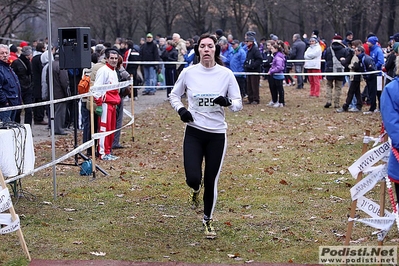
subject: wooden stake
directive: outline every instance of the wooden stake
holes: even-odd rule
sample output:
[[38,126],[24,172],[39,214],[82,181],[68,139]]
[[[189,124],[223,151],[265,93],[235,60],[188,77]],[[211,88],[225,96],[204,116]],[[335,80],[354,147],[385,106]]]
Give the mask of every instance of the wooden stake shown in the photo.
[[[353,228],[354,222],[352,219],[356,218],[355,217],[357,205],[357,200],[353,200],[351,204],[351,209],[350,216],[351,220],[348,222],[347,233],[346,232],[345,246],[348,246],[350,242],[352,232]],[[367,152],[368,148],[368,143],[363,143],[362,152],[362,154],[365,154]],[[362,177],[363,173],[361,172],[357,174],[356,184],[362,180]],[[369,137],[370,135],[370,130],[366,130],[365,132],[365,136]]]
[[[31,258],[25,241],[24,238],[21,227],[17,230],[17,234],[22,248],[25,254],[29,261],[31,261]],[[17,216],[14,208],[12,204],[9,210],[12,218],[12,221],[15,221],[17,218]],[[0,182],[2,189],[8,188],[6,186],[6,185],[3,174],[2,173],[0,169]]]
[[[131,113],[133,117],[134,120],[134,89],[133,80],[133,76],[131,73],[131,82],[132,80],[131,89]],[[131,127],[132,131],[132,142],[134,142],[135,141],[134,136],[134,128],[135,124],[133,119],[132,129]]]

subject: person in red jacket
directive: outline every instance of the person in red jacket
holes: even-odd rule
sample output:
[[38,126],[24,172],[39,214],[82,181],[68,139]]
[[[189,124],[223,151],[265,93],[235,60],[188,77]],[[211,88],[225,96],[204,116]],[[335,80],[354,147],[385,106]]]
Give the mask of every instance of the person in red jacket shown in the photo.
[[[120,103],[121,99],[119,95],[119,89],[114,89],[98,95],[95,95],[95,100],[97,107],[96,112],[99,117],[98,132],[104,132],[111,131],[116,129],[116,106]],[[111,48],[106,50],[105,53],[106,65],[102,66],[97,72],[96,77],[94,82],[94,86],[98,86],[110,84],[116,84],[119,82],[117,73],[115,69],[117,65],[119,54],[116,49]],[[111,154],[112,145],[114,137],[114,133],[104,137],[100,137],[98,143],[98,153],[101,160],[115,160],[119,158]]]

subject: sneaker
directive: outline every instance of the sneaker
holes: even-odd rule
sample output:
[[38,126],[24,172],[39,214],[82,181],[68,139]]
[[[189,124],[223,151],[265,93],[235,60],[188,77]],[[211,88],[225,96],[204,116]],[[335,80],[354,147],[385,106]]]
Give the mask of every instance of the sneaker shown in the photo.
[[368,115],[374,113],[371,111],[367,111],[363,112],[364,115]]
[[111,154],[109,154],[110,157],[114,160],[120,159],[119,158],[119,157]]
[[192,190],[189,197],[189,202],[191,205],[191,207],[193,210],[198,208],[200,204],[200,198],[199,193],[200,195],[200,189],[197,191]]
[[275,103],[272,101],[270,101],[267,105],[267,106],[272,107],[273,107]]
[[359,112],[362,110],[357,109],[359,108],[354,107],[352,108],[351,108],[347,111],[352,112]]
[[205,234],[207,238],[212,238],[216,237],[216,232],[212,224],[213,222],[213,220],[211,219],[209,220],[203,220],[203,225],[205,229]]
[[374,112],[375,113],[379,113],[381,111],[379,109],[375,109]]
[[101,158],[102,160],[107,161],[111,161],[116,160],[116,158],[110,154],[106,154],[105,156],[104,154]]
[[134,96],[134,101],[137,101],[138,99],[137,95],[135,98]]
[[340,108],[335,110],[337,111],[335,112],[340,113],[347,111],[342,108]]
[[324,108],[329,108],[331,105],[330,101],[329,103],[328,101],[324,106]]
[[278,103],[278,102],[273,105],[274,108],[283,107],[283,104],[282,103]]

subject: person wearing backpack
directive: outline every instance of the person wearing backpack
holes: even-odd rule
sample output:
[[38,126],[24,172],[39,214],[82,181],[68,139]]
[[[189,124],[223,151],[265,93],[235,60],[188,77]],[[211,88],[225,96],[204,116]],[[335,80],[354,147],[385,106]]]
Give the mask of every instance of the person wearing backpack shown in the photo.
[[[343,38],[339,35],[335,35],[332,40],[331,46],[326,50],[325,59],[326,64],[325,69],[325,73],[337,73],[337,75],[327,75],[326,77],[327,81],[326,86],[326,103],[323,108],[329,108],[334,100],[334,108],[340,108],[340,100],[342,85],[345,78],[344,70],[349,64],[351,60],[351,54],[348,47],[345,46],[342,42]],[[339,61],[342,64],[339,67]],[[334,98],[333,95],[333,87],[334,89]]]
[[[371,103],[369,111],[364,112],[364,114],[368,114],[373,113],[376,108],[376,104],[377,82],[377,74],[362,74],[363,78],[366,82],[369,91],[369,95]],[[359,59],[360,68],[362,72],[369,72],[377,70],[374,59],[370,56],[365,53],[365,51],[364,47],[360,46],[359,46],[355,49],[360,51],[357,55]]]

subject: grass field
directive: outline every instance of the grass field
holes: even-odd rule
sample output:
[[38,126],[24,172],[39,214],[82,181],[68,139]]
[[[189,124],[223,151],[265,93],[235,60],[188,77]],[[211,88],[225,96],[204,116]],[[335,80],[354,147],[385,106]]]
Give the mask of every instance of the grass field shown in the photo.
[[[178,261],[196,263],[289,262],[300,263],[317,263],[319,245],[343,245],[351,203],[349,190],[355,183],[347,169],[361,155],[363,135],[367,128],[375,138],[379,135],[381,124],[380,114],[364,115],[360,113],[336,113],[334,109],[324,109],[324,80],[320,98],[310,98],[307,84],[304,90],[297,90],[293,87],[285,87],[286,108],[270,108],[265,105],[271,100],[267,82],[261,81],[261,105],[245,105],[241,112],[233,113],[226,110],[228,125],[228,149],[219,183],[219,196],[214,215],[218,237],[213,240],[205,239],[201,222],[202,210],[192,211],[187,203],[189,190],[185,183],[182,162],[182,142],[184,125],[168,103],[164,103],[136,117],[135,128],[135,142],[131,142],[131,129],[125,130],[122,137],[126,149],[114,151],[121,158],[114,162],[99,162],[100,166],[110,174],[105,176],[98,172],[95,179],[79,176],[79,167],[64,165],[57,165],[57,200],[53,199],[52,170],[48,169],[26,178],[22,182],[23,189],[35,195],[34,201],[22,197],[15,206],[16,211],[21,217],[21,225],[31,256],[38,259],[106,259],[140,261]],[[5,265],[27,265],[16,234],[1,235],[0,248],[0,261]],[[372,228],[356,223],[351,237],[356,245],[376,245],[377,241]],[[39,166],[51,159],[49,142],[36,146],[36,161]],[[61,155],[74,146],[71,139],[57,141],[57,154]],[[398,233],[393,227],[385,240],[387,244],[397,244]],[[378,186],[366,197],[378,200],[379,192]],[[91,252],[104,252],[106,256],[96,256]],[[343,88],[342,103],[348,86]],[[367,217],[364,213],[358,212],[359,217]]]

